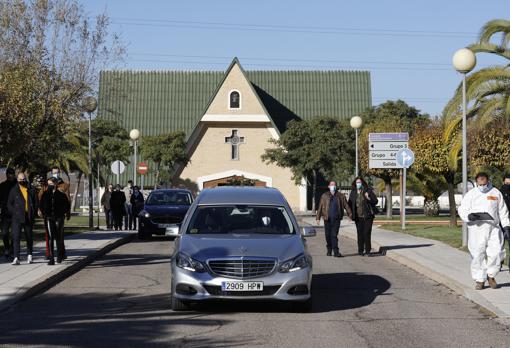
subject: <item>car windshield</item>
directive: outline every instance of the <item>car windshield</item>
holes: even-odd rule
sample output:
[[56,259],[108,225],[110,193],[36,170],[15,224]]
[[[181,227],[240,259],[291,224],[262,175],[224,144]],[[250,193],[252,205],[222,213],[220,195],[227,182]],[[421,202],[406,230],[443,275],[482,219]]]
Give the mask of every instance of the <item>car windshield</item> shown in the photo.
[[148,198],[145,204],[148,205],[191,205],[191,197],[189,193],[183,192],[152,192]]
[[234,206],[200,206],[195,210],[186,233],[193,234],[295,234],[292,222],[285,208],[280,206],[262,206],[236,205]]

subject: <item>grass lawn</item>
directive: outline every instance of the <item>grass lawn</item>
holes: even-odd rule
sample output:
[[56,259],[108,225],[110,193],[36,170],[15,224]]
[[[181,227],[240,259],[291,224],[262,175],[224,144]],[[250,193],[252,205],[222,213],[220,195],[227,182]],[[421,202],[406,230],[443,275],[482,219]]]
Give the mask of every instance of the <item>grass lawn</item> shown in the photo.
[[[425,220],[430,221],[449,221],[450,217],[449,215],[432,216],[418,215],[412,215],[406,214],[406,221],[421,221]],[[398,215],[393,215],[391,219],[389,219],[384,215],[376,215],[375,220],[393,221],[397,221],[396,222],[400,220],[400,216]]]
[[[66,220],[64,226],[64,232],[66,236],[79,233],[85,232],[91,230],[88,226],[88,216],[72,216],[70,220]],[[34,236],[34,244],[41,241],[45,240],[44,220],[38,218],[35,223],[33,232]],[[23,249],[26,247],[24,232],[22,231],[21,243],[22,253],[24,253]],[[105,221],[104,216],[100,216],[100,226],[105,227]],[[4,251],[4,245],[0,241],[0,255],[3,255]],[[97,224],[97,216],[94,216],[94,226],[98,225]]]
[[[406,230],[402,231],[400,225],[394,224],[396,225],[387,225],[381,226],[381,228],[392,231],[397,232],[406,233],[414,236],[431,239],[435,240],[440,241],[453,247],[468,252],[467,247],[462,247],[462,230],[460,226],[456,228],[450,228],[447,226],[416,225],[410,225],[406,226]],[[508,243],[506,246],[507,251],[507,255],[509,255]]]

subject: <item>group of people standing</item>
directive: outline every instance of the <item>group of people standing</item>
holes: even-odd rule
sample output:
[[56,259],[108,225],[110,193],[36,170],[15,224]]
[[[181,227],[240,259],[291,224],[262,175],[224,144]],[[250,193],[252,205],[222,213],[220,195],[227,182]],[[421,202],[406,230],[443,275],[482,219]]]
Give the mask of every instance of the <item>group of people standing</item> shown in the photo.
[[[495,278],[502,267],[506,254],[504,246],[506,240],[510,245],[510,174],[505,174],[503,185],[499,190],[491,184],[488,173],[481,172],[476,175],[476,187],[469,191],[463,198],[458,210],[460,218],[467,223],[468,233],[468,248],[472,258],[471,265],[471,275],[475,282],[475,289],[480,290],[484,289],[486,281],[492,289],[498,288]],[[338,235],[340,224],[345,212],[351,220],[355,222],[357,233],[358,254],[362,256],[371,256],[371,235],[374,218],[378,212],[376,195],[362,177],[357,177],[353,182],[348,198],[337,190],[336,182],[331,181],[328,186],[329,191],[321,195],[316,217],[317,224],[323,219],[328,256],[342,257],[338,243]]]
[[348,200],[337,188],[336,181],[331,181],[328,186],[328,191],[321,195],[316,217],[317,223],[319,225],[321,217],[324,221],[327,254],[328,256],[343,257],[339,250],[338,239],[338,235],[341,221],[345,211],[350,219],[356,223],[358,251],[359,255],[364,256],[371,256],[371,235],[373,222],[374,218],[378,211],[376,206],[378,202],[377,198],[372,189],[362,177],[357,177],[352,183]]
[[[70,207],[69,184],[62,180],[59,167],[53,167],[51,171],[51,175],[38,191],[27,179],[26,174],[21,172],[16,175],[14,169],[6,168],[6,180],[0,184],[0,214],[5,257],[8,262],[12,259],[12,265],[20,265],[21,231],[23,230],[27,246],[27,263],[33,263],[33,226],[38,215],[44,219],[46,243],[46,256],[49,265],[55,265],[55,259],[58,264],[66,258],[64,242],[64,218],[70,219]],[[55,255],[55,245],[57,250],[57,255]]]
[[129,180],[127,185],[123,188],[118,184],[114,186],[111,184],[108,185],[106,190],[101,198],[101,204],[104,210],[106,221],[107,229],[123,230],[123,228],[127,230],[137,230],[138,215],[143,210],[144,202],[144,197],[142,192],[138,186],[133,186],[132,180]]

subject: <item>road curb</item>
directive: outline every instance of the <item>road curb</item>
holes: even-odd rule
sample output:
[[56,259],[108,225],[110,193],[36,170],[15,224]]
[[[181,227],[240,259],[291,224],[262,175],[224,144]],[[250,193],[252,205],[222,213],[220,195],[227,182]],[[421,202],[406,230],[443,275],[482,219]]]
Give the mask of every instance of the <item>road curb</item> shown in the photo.
[[111,241],[105,245],[79,260],[62,269],[50,273],[30,283],[19,291],[13,298],[0,303],[0,311],[6,310],[19,303],[42,293],[76,273],[101,257],[124,244],[128,243],[136,237],[136,233],[130,233],[125,236]]

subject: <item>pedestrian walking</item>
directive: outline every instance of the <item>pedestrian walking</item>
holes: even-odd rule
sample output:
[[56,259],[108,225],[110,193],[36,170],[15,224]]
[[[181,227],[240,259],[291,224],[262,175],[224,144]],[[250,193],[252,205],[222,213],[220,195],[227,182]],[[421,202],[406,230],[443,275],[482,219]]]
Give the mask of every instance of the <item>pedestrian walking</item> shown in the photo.
[[23,228],[27,244],[27,263],[33,263],[32,253],[33,255],[33,226],[37,212],[38,204],[35,191],[29,184],[24,173],[19,173],[17,177],[18,184],[11,189],[7,203],[7,208],[12,217],[13,253],[14,259],[12,263],[14,265],[20,265],[20,251],[21,231]]
[[501,251],[503,243],[503,232],[500,226],[500,222],[506,234],[510,232],[510,222],[509,213],[502,194],[497,188],[493,187],[489,180],[489,176],[484,172],[477,174],[476,179],[477,187],[469,191],[464,197],[458,210],[460,218],[467,223],[468,231],[468,248],[472,257],[471,268],[472,278],[476,281],[475,289],[482,290],[485,285],[485,281],[488,281],[489,286],[495,290],[498,286],[495,278],[500,270],[501,255]]
[[113,185],[109,184],[106,189],[101,198],[101,204],[103,207],[104,215],[105,213],[106,226],[108,230],[111,230],[113,225],[113,216],[112,214],[110,201],[112,192],[113,192]]
[[348,203],[351,208],[352,216],[356,226],[357,234],[358,254],[362,256],[364,255],[371,256],[371,235],[374,218],[378,211],[377,210],[376,206],[378,202],[377,198],[373,191],[368,185],[362,177],[358,177],[352,182],[351,191],[349,195]]
[[343,219],[344,211],[345,210],[350,218],[352,218],[352,213],[345,197],[342,193],[337,191],[336,183],[335,181],[331,181],[328,186],[329,191],[322,194],[316,216],[317,224],[319,224],[321,217],[324,221],[324,226],[327,251],[328,256],[332,255],[336,257],[343,257],[339,250],[338,240],[338,236],[341,220]]
[[[113,218],[113,223],[115,230],[122,230],[122,220],[125,213],[125,206],[126,198],[125,194],[121,189],[120,185],[117,184],[114,190],[111,195],[110,202],[110,207],[112,212]],[[124,227],[127,228],[127,226]]]
[[0,222],[3,242],[4,248],[4,254],[6,261],[9,261],[12,256],[12,246],[10,233],[12,221],[11,216],[7,208],[7,202],[9,194],[12,188],[16,186],[17,181],[16,180],[15,172],[13,168],[7,168],[6,173],[6,180],[0,184]]
[[131,196],[133,192],[133,181],[129,180],[127,185],[124,187],[123,191],[125,195],[125,201],[124,205],[125,209],[124,222],[125,229],[127,229],[131,230],[133,226],[132,227],[133,221],[133,217],[131,201]]
[[70,217],[70,203],[66,195],[62,191],[58,190],[58,179],[51,177],[47,182],[47,190],[43,193],[40,205],[40,210],[44,219],[48,231],[49,247],[49,258],[48,265],[55,265],[55,257],[54,248],[56,243],[57,255],[56,257],[57,263],[61,263],[64,257],[64,219]]
[[134,186],[130,201],[132,209],[133,221],[133,229],[135,230],[137,229],[138,215],[143,209],[144,207],[144,199],[143,195],[138,186]]

